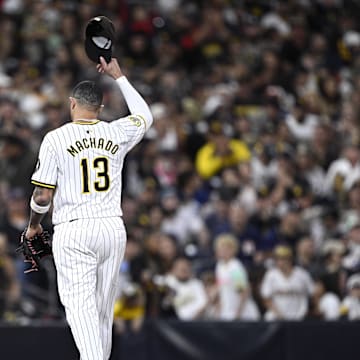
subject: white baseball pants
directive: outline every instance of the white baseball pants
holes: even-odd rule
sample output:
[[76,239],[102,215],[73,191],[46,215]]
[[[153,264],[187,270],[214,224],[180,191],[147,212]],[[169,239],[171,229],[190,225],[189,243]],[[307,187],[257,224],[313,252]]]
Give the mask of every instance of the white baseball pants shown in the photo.
[[110,218],[90,219],[80,219],[56,225],[54,229],[53,246],[53,251],[57,274],[58,288],[61,301],[65,308],[66,316],[77,347],[80,353],[80,360],[108,360],[111,352],[113,313],[114,304],[117,293],[120,264],[124,254],[126,243],[126,234],[123,222],[119,216]]

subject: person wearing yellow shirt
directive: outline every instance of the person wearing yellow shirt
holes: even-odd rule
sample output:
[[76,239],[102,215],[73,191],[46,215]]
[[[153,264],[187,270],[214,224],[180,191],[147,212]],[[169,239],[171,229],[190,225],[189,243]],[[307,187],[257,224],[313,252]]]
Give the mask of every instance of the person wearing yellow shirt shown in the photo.
[[249,161],[251,154],[249,149],[245,143],[236,139],[232,139],[224,133],[223,127],[221,123],[216,122],[210,125],[210,140],[197,151],[195,162],[196,170],[201,177],[206,180],[216,175],[220,174],[223,169],[240,164],[238,163]]
[[145,301],[143,292],[139,285],[132,283],[128,283],[124,288],[122,293],[115,303],[114,310],[114,318],[115,328],[118,333],[123,333],[127,331],[134,332],[140,331],[144,320],[145,314]]

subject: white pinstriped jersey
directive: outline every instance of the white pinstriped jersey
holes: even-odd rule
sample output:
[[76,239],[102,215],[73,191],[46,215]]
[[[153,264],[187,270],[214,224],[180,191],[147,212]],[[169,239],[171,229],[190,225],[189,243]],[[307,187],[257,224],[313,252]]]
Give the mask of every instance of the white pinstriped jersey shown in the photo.
[[44,138],[40,148],[38,162],[34,173],[30,181],[35,185],[55,189],[53,216],[53,225],[77,219],[108,217],[122,215],[121,205],[122,169],[125,156],[142,138],[146,130],[146,124],[141,115],[131,115],[109,123],[97,120],[90,122],[72,122],[50,132]]

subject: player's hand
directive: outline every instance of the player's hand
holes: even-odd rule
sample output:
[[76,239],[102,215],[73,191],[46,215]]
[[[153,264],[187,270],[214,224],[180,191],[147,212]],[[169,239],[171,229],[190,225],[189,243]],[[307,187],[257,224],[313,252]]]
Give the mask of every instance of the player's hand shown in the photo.
[[39,224],[35,226],[31,226],[29,225],[26,231],[25,236],[28,239],[30,239],[34,237],[35,235],[40,234],[43,232],[43,228],[42,228],[41,224]]
[[108,64],[103,57],[100,57],[100,64],[97,64],[97,69],[99,73],[105,73],[112,77],[115,80],[123,76],[123,74],[116,58],[112,58],[110,62]]

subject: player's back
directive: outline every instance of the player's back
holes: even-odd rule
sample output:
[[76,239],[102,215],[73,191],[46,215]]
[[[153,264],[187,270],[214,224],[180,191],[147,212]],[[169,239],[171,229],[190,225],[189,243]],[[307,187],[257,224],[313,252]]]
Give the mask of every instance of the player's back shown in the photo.
[[[48,133],[44,139],[42,147],[47,149],[56,163],[48,166],[56,166],[56,179],[48,181],[51,184],[57,183],[54,197],[54,204],[53,223],[56,224],[81,218],[94,218],[116,216],[121,216],[121,175],[124,158],[129,149],[129,137],[126,131],[120,126],[116,126],[120,120],[112,123],[95,120],[91,122],[72,122]],[[32,182],[36,184],[36,171]],[[55,174],[54,170],[48,171]]]

